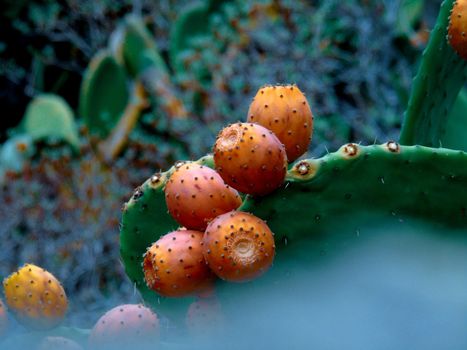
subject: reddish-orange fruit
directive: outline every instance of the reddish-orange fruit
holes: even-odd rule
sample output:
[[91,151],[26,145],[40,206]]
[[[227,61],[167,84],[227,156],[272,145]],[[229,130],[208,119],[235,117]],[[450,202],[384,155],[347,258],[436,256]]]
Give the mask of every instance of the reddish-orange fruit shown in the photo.
[[463,59],[467,60],[467,0],[458,0],[454,3],[450,18],[448,30],[448,39],[450,44],[453,48]]
[[8,315],[7,317],[6,307],[3,303],[1,299],[0,300],[0,339],[6,333],[8,326]]
[[109,348],[115,345],[118,349],[122,348],[127,349],[130,345],[134,346],[135,342],[139,344],[158,340],[160,331],[159,319],[155,313],[143,305],[127,304],[115,307],[103,315],[96,323],[91,332],[89,339],[89,346],[94,349]]
[[275,247],[273,234],[265,222],[259,218],[251,214],[238,211],[234,211],[219,216],[208,225],[203,238],[203,248],[204,256],[210,268],[221,278],[228,281],[239,282],[247,281],[256,278],[268,270],[272,264],[275,251]]
[[26,264],[21,268],[12,274],[3,281],[6,303],[8,304],[9,310],[13,312],[19,322],[28,327],[35,329],[50,329],[55,327],[60,324],[64,317],[68,306],[67,296],[60,282],[49,272],[44,269],[32,264]]
[[281,186],[284,181],[287,169],[287,158],[284,146],[278,139],[271,130],[269,130],[260,125],[252,123],[239,123],[230,125],[222,130],[218,136],[214,148],[214,160],[216,169],[227,184],[244,193],[261,196],[269,193]]
[[257,123],[273,131],[280,141],[284,144],[289,162],[293,161],[305,153],[307,150],[311,140],[313,129],[313,115],[307,100],[305,96],[296,85],[287,85],[279,86],[267,86],[260,88],[249,107],[248,116],[248,122]]
[[241,199],[236,190],[227,185],[218,173],[211,168],[194,163],[186,163],[176,168],[168,180],[164,190],[168,209],[173,218],[179,223],[189,229],[199,230],[204,231],[209,221],[222,214],[238,208],[241,203]]
[[200,299],[194,302],[189,306],[186,317],[186,322],[187,328],[192,335],[196,336],[200,336],[208,335],[213,332],[218,333],[222,329],[224,318],[219,302],[216,298],[208,298],[206,299]]
[[149,288],[154,290],[161,295],[172,297],[178,297],[203,293],[212,288],[215,276],[210,270],[203,257],[202,244],[203,233],[198,231],[190,230],[178,230],[169,233],[163,236],[148,249],[145,255],[143,265],[144,273],[146,282]]

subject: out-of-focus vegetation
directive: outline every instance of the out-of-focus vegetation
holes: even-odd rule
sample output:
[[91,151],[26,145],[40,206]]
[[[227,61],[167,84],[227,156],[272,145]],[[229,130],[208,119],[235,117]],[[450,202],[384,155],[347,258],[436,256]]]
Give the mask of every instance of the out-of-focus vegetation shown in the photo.
[[[87,311],[112,301],[112,297],[130,300],[134,292],[120,265],[118,247],[118,225],[121,205],[134,188],[154,172],[167,167],[179,158],[194,158],[208,153],[216,134],[226,123],[245,119],[249,101],[260,86],[266,83],[296,83],[306,92],[315,116],[315,133],[310,154],[319,155],[350,140],[368,143],[396,138],[407,102],[411,81],[441,1],[416,0],[286,1],[275,0],[249,1],[196,2],[188,4],[184,1],[58,1],[8,1],[0,16],[0,99],[5,116],[2,120],[0,171],[2,208],[0,212],[2,248],[0,252],[0,278],[24,262],[34,262],[51,270],[63,281],[70,296],[73,317],[80,317],[78,310]],[[123,92],[113,103],[127,99],[117,110],[113,128],[95,133],[83,106],[82,78],[94,65],[88,66],[101,49],[106,49],[119,67],[124,67]],[[149,34],[159,57],[149,56],[149,68],[165,66],[155,73],[143,74],[129,64],[131,57],[125,56],[121,32],[127,22],[135,19]],[[47,125],[31,115],[44,93],[63,97],[50,108],[55,111],[62,105],[59,129],[55,123],[47,132]],[[100,85],[90,97],[97,97],[118,85]],[[163,86],[154,84],[153,75],[164,74]],[[112,136],[112,130],[120,130],[125,137]],[[28,127],[36,122],[42,127]]]

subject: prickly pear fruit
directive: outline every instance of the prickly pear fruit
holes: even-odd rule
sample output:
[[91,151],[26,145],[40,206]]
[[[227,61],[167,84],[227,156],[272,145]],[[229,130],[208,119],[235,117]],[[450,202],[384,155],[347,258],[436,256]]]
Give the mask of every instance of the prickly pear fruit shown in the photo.
[[236,123],[228,126],[221,131],[218,136],[214,148],[214,157],[215,167],[225,182],[241,192],[259,196],[265,195],[273,191],[282,185],[286,174],[287,166],[287,158],[284,146],[278,139],[271,130],[269,130],[260,125],[252,123]]
[[263,86],[257,93],[249,107],[248,116],[248,122],[259,124],[273,131],[280,141],[284,144],[289,162],[293,161],[302,155],[306,152],[310,143],[313,130],[313,116],[309,105],[305,96],[296,85],[275,86]]
[[203,293],[212,288],[215,277],[207,265],[203,257],[202,246],[202,241],[203,233],[198,231],[178,229],[163,236],[148,249],[144,257],[143,266],[145,278],[147,284],[149,288],[164,296],[177,297]]
[[127,304],[118,306],[110,310],[101,317],[94,326],[89,337],[89,344],[91,348],[96,349],[117,347],[118,348],[128,348],[135,345],[135,341],[145,343],[159,340],[160,328],[158,316],[148,308],[140,304]]
[[265,222],[259,218],[251,214],[238,211],[234,211],[219,216],[208,225],[203,238],[203,250],[204,256],[210,268],[221,278],[228,281],[237,282],[242,282],[254,279],[267,271],[272,264],[275,251],[275,247],[273,234]]
[[457,52],[459,56],[466,60],[467,60],[467,0],[457,0],[454,4],[452,10],[449,22],[448,33],[448,38],[449,42],[453,49]]
[[2,338],[6,332],[8,327],[8,317],[6,309],[6,307],[3,303],[1,299],[0,300],[0,338]]
[[37,348],[37,350],[48,350],[52,349],[69,350],[83,350],[83,349],[79,344],[72,340],[64,337],[60,337],[48,336],[42,340]]
[[199,299],[195,301],[189,306],[186,317],[186,325],[189,332],[194,336],[202,336],[214,332],[218,333],[218,331],[223,328],[224,318],[220,304],[216,298],[208,298],[206,299]]
[[16,316],[19,322],[33,329],[49,329],[58,325],[64,317],[67,309],[68,304],[67,297],[63,288],[58,280],[49,272],[37,266],[30,264],[26,264],[16,272],[15,272],[5,279],[3,283],[7,306]]
[[166,201],[170,214],[182,225],[189,229],[205,231],[209,221],[222,214],[238,208],[241,204],[241,199],[237,191],[225,184],[220,175],[214,170],[208,167],[193,163],[184,163],[177,167],[170,177],[164,189]]

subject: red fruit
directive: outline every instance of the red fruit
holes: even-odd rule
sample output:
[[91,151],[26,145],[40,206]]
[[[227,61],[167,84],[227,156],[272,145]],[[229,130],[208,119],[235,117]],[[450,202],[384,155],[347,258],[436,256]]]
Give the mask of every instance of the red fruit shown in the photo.
[[227,281],[242,282],[256,278],[268,270],[273,261],[275,250],[274,238],[272,233],[264,221],[253,215],[245,212],[234,211],[219,216],[210,223],[207,228],[203,238],[204,256],[210,267],[219,277]]
[[448,30],[448,39],[450,44],[460,57],[467,61],[467,0],[456,0],[453,6],[450,18]]
[[186,324],[189,331],[192,335],[201,336],[214,332],[218,332],[222,328],[224,319],[220,305],[216,298],[210,298],[208,299],[200,299],[192,303],[189,307],[186,317]]
[[79,344],[72,340],[67,338],[62,337],[58,337],[48,336],[42,340],[37,348],[37,350],[48,350],[52,349],[69,350],[83,350],[83,349]]
[[1,299],[0,300],[0,338],[2,338],[6,333],[8,326],[8,318],[7,314],[6,307],[3,303]]
[[241,199],[237,191],[225,184],[220,175],[214,170],[208,167],[193,163],[185,163],[177,168],[170,177],[164,189],[169,212],[177,222],[189,229],[199,230],[204,231],[208,223],[217,216],[235,209],[241,205]]
[[244,193],[255,195],[265,195],[273,191],[282,185],[287,171],[287,159],[284,146],[271,131],[259,125],[251,123],[239,123],[230,125],[222,130],[218,136],[214,148],[214,160],[216,169],[227,184]]
[[273,131],[280,141],[284,144],[289,162],[295,160],[306,152],[310,143],[313,130],[313,116],[309,105],[305,96],[296,85],[286,85],[282,86],[267,86],[263,87],[258,91],[249,108],[248,115],[248,122],[257,123]]
[[202,249],[202,241],[203,233],[198,231],[181,229],[169,233],[163,236],[149,248],[145,255],[143,265],[144,273],[146,282],[149,288],[164,296],[177,297],[203,293],[212,288],[215,277],[207,265],[204,259]]
[[126,348],[135,344],[135,340],[139,344],[141,341],[148,342],[156,340],[159,338],[160,329],[158,316],[148,308],[142,305],[127,304],[115,307],[103,315],[97,322],[93,328],[90,335],[89,342],[91,348],[99,349],[103,347],[117,346],[119,348]]

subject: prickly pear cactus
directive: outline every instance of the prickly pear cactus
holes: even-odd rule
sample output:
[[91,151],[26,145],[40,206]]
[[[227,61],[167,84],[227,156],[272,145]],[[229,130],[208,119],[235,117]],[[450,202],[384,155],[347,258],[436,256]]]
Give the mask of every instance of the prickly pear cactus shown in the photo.
[[411,145],[418,144],[433,147],[443,147],[442,140],[446,138],[446,126],[448,122],[451,108],[460,90],[465,83],[467,75],[467,61],[459,56],[453,49],[447,40],[450,15],[455,0],[445,0],[442,5],[436,25],[431,34],[428,45],[424,52],[417,76],[414,79],[408,107],[406,111],[400,138],[400,142],[405,145]]
[[[413,146],[401,146],[392,141],[382,145],[364,146],[349,144],[322,158],[298,161],[289,169],[283,186],[268,196],[257,198],[247,197],[239,209],[252,213],[265,220],[274,233],[278,251],[283,250],[286,244],[315,241],[314,249],[301,252],[308,256],[319,256],[320,249],[329,242],[329,238],[337,235],[344,241],[354,241],[358,239],[358,234],[372,218],[387,220],[396,224],[417,219],[427,220],[439,225],[467,227],[467,154],[460,151]],[[163,234],[175,229],[178,225],[168,213],[164,195],[164,188],[167,180],[175,168],[171,168],[167,172],[154,175],[136,190],[131,199],[124,205],[120,238],[121,254],[127,274],[149,304],[170,317],[178,317],[185,312],[189,298],[181,300],[161,297],[146,287],[141,266],[146,249]],[[213,167],[213,161],[211,155],[200,159],[197,163]]]
[[41,268],[31,264],[26,264],[3,281],[4,291],[7,303],[9,308],[15,315],[18,321],[30,328],[35,329],[50,329],[56,327],[62,320],[65,315],[68,304],[67,297],[63,288],[58,280],[49,272]]
[[107,50],[102,50],[95,55],[91,61],[84,75],[80,91],[79,106],[79,113],[83,117],[89,132],[102,138],[106,137],[117,123],[127,104],[129,96],[125,72],[123,68]]
[[74,114],[72,110],[63,98],[59,96],[51,94],[43,94],[34,98],[27,107],[25,115],[22,121],[22,127],[25,133],[29,135],[34,140],[55,140],[64,141],[70,144],[76,151],[79,147],[78,130],[74,118]]

